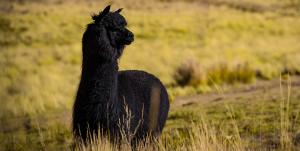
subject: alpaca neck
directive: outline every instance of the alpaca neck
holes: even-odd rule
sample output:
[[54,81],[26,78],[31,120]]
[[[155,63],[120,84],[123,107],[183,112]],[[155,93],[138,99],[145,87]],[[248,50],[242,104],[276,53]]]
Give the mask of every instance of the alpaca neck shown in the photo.
[[[110,103],[115,104],[117,96],[118,84],[118,64],[117,60],[112,62],[86,62],[86,64],[83,64],[82,75],[82,82],[87,84],[87,86],[89,85],[91,81],[96,84],[93,88],[92,92],[88,92],[88,94],[93,93],[91,94],[95,99],[90,101],[106,104],[104,103]],[[89,90],[88,88],[85,90]]]
[[107,62],[109,61],[103,61],[95,59],[91,59],[87,60],[88,59],[83,59],[82,69],[82,73],[83,75],[88,77],[89,79],[93,77],[99,72],[101,72],[97,74],[107,73],[105,72],[110,72],[112,74],[117,74],[118,72],[118,63],[117,61],[113,61]]

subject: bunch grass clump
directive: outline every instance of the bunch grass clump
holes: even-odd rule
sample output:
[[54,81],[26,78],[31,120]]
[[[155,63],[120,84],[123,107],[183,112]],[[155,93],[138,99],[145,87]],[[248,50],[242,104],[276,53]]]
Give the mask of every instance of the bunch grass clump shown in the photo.
[[239,63],[231,66],[225,63],[221,63],[214,66],[208,69],[208,75],[209,77],[208,84],[214,84],[212,83],[223,84],[221,83],[233,84],[238,82],[243,83],[251,83],[255,78],[256,73],[254,69],[253,70],[247,62],[245,63]]
[[180,65],[176,70],[176,71],[174,75],[174,79],[178,85],[182,86],[189,85],[195,86],[197,85],[206,83],[206,76],[199,64],[196,60],[192,59],[188,60],[187,60]]
[[234,65],[230,65],[226,62],[220,63],[215,64],[206,68],[202,66],[195,60],[191,59],[186,61],[179,66],[176,70],[174,75],[174,79],[176,84],[182,86],[193,86],[206,85],[223,84],[246,83],[250,83],[255,79],[256,73],[256,72],[247,62],[243,63],[238,63]]

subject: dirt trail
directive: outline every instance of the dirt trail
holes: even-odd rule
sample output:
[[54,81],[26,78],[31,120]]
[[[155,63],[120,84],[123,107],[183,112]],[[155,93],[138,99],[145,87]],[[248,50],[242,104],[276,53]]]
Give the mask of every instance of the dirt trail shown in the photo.
[[[248,100],[254,99],[258,97],[260,98],[263,97],[270,97],[271,99],[275,99],[281,96],[281,90],[286,91],[289,84],[288,80],[284,80],[276,79],[272,79],[274,80],[266,81],[256,81],[255,83],[248,85],[243,85],[235,87],[232,87],[225,90],[220,89],[216,91],[210,93],[197,95],[193,96],[179,97],[174,100],[173,104],[171,104],[171,109],[177,108],[182,106],[193,105],[193,104],[209,102],[214,101],[221,101],[242,98]],[[292,93],[290,94],[292,95],[296,95],[300,96],[300,76],[292,76],[290,84]]]

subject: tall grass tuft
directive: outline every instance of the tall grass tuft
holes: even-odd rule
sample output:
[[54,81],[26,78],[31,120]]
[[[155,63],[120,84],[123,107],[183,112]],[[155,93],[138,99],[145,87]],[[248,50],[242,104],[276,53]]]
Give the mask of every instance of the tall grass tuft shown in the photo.
[[[186,132],[186,136],[185,140],[181,140],[182,144],[178,146],[178,144],[174,145],[173,141],[170,136],[166,136],[156,141],[151,140],[151,137],[149,137],[143,142],[134,147],[131,146],[129,142],[124,141],[120,144],[112,144],[107,137],[100,136],[92,138],[88,144],[82,143],[84,142],[79,142],[76,146],[74,150],[79,151],[112,151],[116,150],[121,151],[130,151],[134,150],[145,151],[155,151],[159,150],[164,151],[172,150],[179,151],[185,150],[194,151],[217,151],[215,150],[222,151],[228,151],[232,150],[237,151],[241,151],[245,150],[244,143],[241,138],[236,124],[232,117],[232,123],[230,123],[234,129],[232,133],[230,134],[226,132],[220,128],[219,129],[213,126],[202,117],[201,116],[201,120],[198,124],[192,123]],[[178,130],[176,130],[171,133],[180,135]]]
[[[163,151],[172,150],[179,151],[183,150],[196,151],[200,150],[203,151],[217,151],[215,150],[223,151],[232,150],[237,151],[241,151],[245,150],[244,143],[240,136],[240,133],[238,128],[237,123],[234,118],[231,108],[227,107],[228,112],[230,116],[230,123],[227,123],[234,129],[231,131],[226,131],[220,127],[218,128],[214,126],[209,122],[201,114],[199,122],[195,123],[192,122],[183,134],[178,128],[169,135],[165,135],[158,139],[154,139],[150,135],[144,140],[138,143],[133,145],[132,139],[135,134],[127,134],[130,128],[130,122],[133,116],[127,106],[123,107],[125,108],[127,114],[119,121],[125,120],[125,123],[119,124],[120,129],[121,141],[115,142],[111,142],[112,138],[108,135],[102,135],[99,130],[98,135],[90,135],[91,140],[90,138],[87,144],[81,140],[77,140],[72,148],[76,151],[113,151],[117,150],[128,151],[136,150],[143,151],[155,151],[159,150]],[[174,134],[178,134],[179,139],[184,139],[184,140],[177,141],[178,144],[174,144],[174,138],[171,136]],[[181,145],[178,142],[183,142]]]
[[280,93],[281,97],[280,112],[280,145],[282,150],[291,150],[292,146],[292,137],[290,133],[291,123],[289,119],[290,117],[290,108],[289,110],[290,105],[290,101],[291,85],[291,80],[289,76],[288,74],[287,79],[287,93],[285,98],[284,90],[282,84],[282,80],[280,75]]

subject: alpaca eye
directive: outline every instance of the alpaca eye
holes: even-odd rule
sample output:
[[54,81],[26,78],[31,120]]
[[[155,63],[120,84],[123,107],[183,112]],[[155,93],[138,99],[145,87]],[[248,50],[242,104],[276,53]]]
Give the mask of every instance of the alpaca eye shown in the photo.
[[107,28],[106,26],[107,30],[111,31],[115,31],[116,29],[116,27],[114,26],[107,26]]

